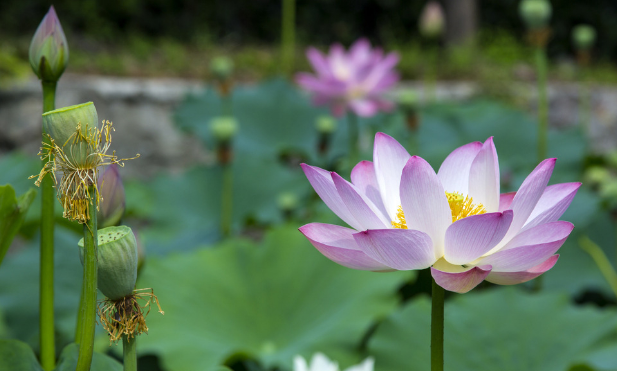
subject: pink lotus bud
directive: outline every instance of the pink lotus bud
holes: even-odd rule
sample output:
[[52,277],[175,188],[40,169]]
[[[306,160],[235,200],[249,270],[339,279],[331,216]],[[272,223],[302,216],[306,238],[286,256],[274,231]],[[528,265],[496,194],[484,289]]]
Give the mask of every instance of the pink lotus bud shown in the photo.
[[99,228],[102,228],[119,225],[125,210],[125,193],[122,181],[119,174],[117,164],[112,164],[107,167],[100,178],[98,180],[98,186],[100,194],[102,198],[97,216]]
[[442,35],[444,31],[444,14],[441,5],[436,1],[429,1],[424,7],[420,16],[419,25],[420,32],[424,37],[431,38],[436,38]]
[[67,65],[69,56],[69,51],[67,41],[59,20],[52,5],[37,29],[31,42],[29,53],[30,63],[35,73],[41,80],[54,82],[58,80],[64,71]]

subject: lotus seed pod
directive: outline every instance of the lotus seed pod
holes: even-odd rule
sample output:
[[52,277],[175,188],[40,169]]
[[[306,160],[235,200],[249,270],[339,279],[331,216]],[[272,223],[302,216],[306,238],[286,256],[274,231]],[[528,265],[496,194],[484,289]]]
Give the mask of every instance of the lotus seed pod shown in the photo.
[[232,117],[228,116],[220,116],[212,119],[210,123],[210,129],[215,138],[219,141],[224,142],[228,141],[234,137],[238,130],[238,125],[236,119]]
[[585,182],[593,185],[591,186],[604,184],[609,182],[612,177],[610,171],[606,168],[602,166],[592,166],[586,170],[584,174],[584,178]]
[[416,107],[418,103],[418,96],[415,92],[410,90],[406,90],[400,94],[398,101],[400,106],[406,109],[409,108],[416,108]]
[[532,29],[543,28],[547,26],[552,13],[552,8],[550,2],[547,0],[522,0],[519,5],[519,13],[528,28]]
[[230,77],[233,72],[234,64],[232,60],[228,57],[220,56],[221,57],[216,57],[211,61],[211,65],[210,67],[211,71],[216,78],[221,79],[226,79]]
[[591,26],[587,25],[578,25],[573,29],[572,34],[573,43],[576,49],[582,50],[586,50],[590,49],[593,45],[595,41],[596,37],[596,33],[595,29]]
[[[98,144],[92,138],[88,138],[87,133],[97,127],[98,119],[96,108],[92,102],[56,109],[43,114],[43,129],[65,153],[68,159],[75,167],[82,168],[88,163],[88,157],[95,152]],[[81,126],[81,132],[85,135],[78,135],[78,126]]]
[[444,14],[441,5],[436,1],[429,1],[425,6],[422,11],[420,17],[419,24],[419,28],[420,32],[424,37],[431,38],[438,38],[443,34],[445,21],[444,20]]
[[335,118],[329,115],[322,115],[317,118],[315,124],[317,131],[322,134],[331,134],[336,130],[337,126],[337,122]]
[[98,187],[102,200],[100,203],[97,218],[99,228],[103,228],[120,224],[125,211],[125,192],[121,177],[120,177],[117,164],[112,164],[107,167],[98,180]]
[[277,203],[280,209],[284,211],[288,211],[293,210],[297,207],[298,203],[298,199],[296,195],[290,192],[286,192],[280,194],[277,199]]
[[[137,277],[138,255],[137,243],[134,235],[131,229],[126,226],[102,228],[98,230],[98,289],[108,298],[112,300],[117,300],[132,294],[135,287]],[[84,239],[82,238],[78,244],[80,248],[80,258],[83,265],[84,260]]]
[[49,10],[38,27],[31,42],[29,52],[29,58],[31,66],[33,70],[40,80],[55,82],[60,78],[68,63],[69,53],[68,44],[60,22],[52,5]]

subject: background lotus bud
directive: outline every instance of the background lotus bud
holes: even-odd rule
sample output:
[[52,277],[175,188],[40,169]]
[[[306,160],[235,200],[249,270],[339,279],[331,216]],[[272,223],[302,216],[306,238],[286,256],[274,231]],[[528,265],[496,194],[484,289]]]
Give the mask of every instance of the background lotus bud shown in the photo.
[[238,130],[238,124],[235,118],[228,116],[220,116],[212,119],[210,123],[210,129],[217,141],[217,153],[218,161],[223,164],[226,164],[230,162],[232,157],[231,145],[231,141],[237,132]]
[[606,168],[602,166],[592,166],[587,169],[584,174],[584,181],[594,187],[604,184],[610,181],[612,177],[610,171]]
[[[98,289],[108,298],[112,300],[117,300],[132,294],[135,287],[137,277],[138,255],[137,245],[135,237],[131,229],[126,226],[102,228],[98,230]],[[78,244],[80,248],[80,258],[83,265],[84,259],[84,239],[82,238]]]
[[548,0],[522,0],[519,5],[519,13],[528,28],[532,29],[543,28],[547,26],[552,13],[552,6]]
[[438,38],[443,34],[444,30],[444,13],[442,8],[440,4],[436,1],[429,1],[425,6],[422,11],[420,16],[419,25],[419,29],[422,36],[429,38]]
[[292,216],[294,211],[298,205],[298,197],[293,193],[289,192],[285,192],[278,195],[277,204],[279,208],[283,213],[285,219],[289,220]]
[[595,41],[596,37],[596,33],[595,29],[591,26],[582,24],[575,27],[572,32],[572,40],[574,45],[576,49],[581,50],[586,50],[590,49],[593,45]]
[[222,56],[212,58],[210,69],[213,75],[218,79],[226,79],[230,77],[233,72],[234,64],[230,58]]
[[418,105],[418,96],[414,91],[408,90],[400,94],[398,101],[399,106],[403,112],[405,116],[405,121],[407,126],[409,130],[416,131],[419,127],[420,123],[419,122],[417,111]]
[[30,63],[35,73],[41,80],[54,82],[58,80],[64,71],[68,63],[69,55],[68,44],[60,23],[53,6],[51,6],[48,12],[43,19],[36,31],[30,45],[29,54]]
[[107,167],[98,180],[98,186],[99,192],[102,198],[99,207],[97,219],[99,228],[103,228],[118,225],[120,223],[125,211],[125,193],[121,177],[120,177],[117,164],[112,164]]
[[62,108],[47,112],[43,114],[43,129],[56,143],[66,154],[69,159],[76,165],[81,165],[87,163],[88,157],[96,147],[96,143],[91,143],[75,136],[78,125],[79,123],[84,133],[91,128],[97,128],[98,118],[96,108],[92,102],[81,104]]

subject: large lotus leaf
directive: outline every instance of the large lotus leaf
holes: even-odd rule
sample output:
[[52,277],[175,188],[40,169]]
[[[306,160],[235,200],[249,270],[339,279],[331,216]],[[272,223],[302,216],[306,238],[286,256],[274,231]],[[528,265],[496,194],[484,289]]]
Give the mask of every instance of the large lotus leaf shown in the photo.
[[161,357],[164,366],[170,370],[211,370],[235,354],[244,354],[257,359],[267,367],[275,366],[290,367],[294,355],[300,354],[306,357],[318,351],[324,352],[344,364],[357,362],[355,351],[359,345],[363,334],[374,320],[388,314],[396,305],[396,288],[410,276],[410,272],[378,273],[351,270],[331,262],[314,249],[295,227],[283,227],[268,232],[260,244],[240,239],[228,240],[215,247],[148,260],[137,287],[152,287],[165,312],[164,316],[153,311],[148,318],[149,335],[140,337],[137,348],[140,353],[156,353]]
[[[222,168],[217,166],[211,167],[197,167],[178,175],[161,175],[149,183],[147,187],[138,183],[126,183],[127,198],[132,202],[127,203],[129,214],[148,220],[152,224],[142,230],[148,252],[159,254],[182,250],[189,250],[218,239],[220,234],[221,202],[223,183]],[[232,207],[233,229],[237,231],[249,220],[255,220],[261,223],[280,223],[283,217],[277,202],[280,195],[287,192],[294,193],[300,200],[310,190],[310,186],[300,168],[289,170],[276,163],[257,157],[245,156],[243,160],[234,161],[232,165],[232,188],[233,196]]]
[[[291,149],[310,155],[316,153],[318,133],[315,128],[315,122],[318,116],[327,114],[327,110],[314,107],[307,96],[284,79],[274,79],[255,85],[236,86],[231,97],[234,117],[238,120],[239,130],[234,140],[235,151],[248,153],[254,156],[274,158],[283,151]],[[195,95],[189,95],[175,113],[176,122],[181,128],[197,133],[208,145],[213,146],[215,141],[210,130],[209,123],[212,118],[224,114],[223,104],[216,91],[209,89]],[[334,138],[333,148],[347,149],[346,144],[347,133],[345,120],[339,120],[339,127]]]
[[27,344],[17,340],[0,340],[0,370],[27,371],[43,371],[43,368],[39,364],[33,351]]
[[[64,348],[60,356],[57,367],[53,370],[58,371],[72,371],[76,369],[79,352],[79,347],[76,343],[71,343]],[[104,354],[94,352],[90,371],[123,371],[123,365],[114,359]]]
[[20,227],[31,204],[36,195],[36,191],[32,188],[22,195],[16,198],[15,192],[12,186],[8,185],[0,186],[0,265],[4,257]]
[[[567,370],[569,366],[580,362],[589,351],[615,331],[617,324],[617,312],[613,310],[602,310],[590,307],[579,307],[572,305],[568,297],[561,294],[529,294],[515,288],[498,288],[479,293],[459,295],[445,305],[445,369],[455,371],[510,371],[525,371]],[[376,358],[376,371],[430,370],[430,300],[423,297],[412,301],[381,324],[369,342],[369,353]],[[617,364],[617,354],[613,353],[611,357],[613,364]]]
[[[39,239],[35,238],[17,251],[10,251],[7,255],[0,270],[0,308],[4,313],[10,333],[18,339],[29,343],[34,349],[38,349],[38,327],[39,319],[38,306],[39,284]],[[82,267],[79,259],[77,243],[80,236],[61,227],[55,229],[55,274],[54,281],[56,330],[58,344],[64,344],[73,339],[76,316],[82,281]]]

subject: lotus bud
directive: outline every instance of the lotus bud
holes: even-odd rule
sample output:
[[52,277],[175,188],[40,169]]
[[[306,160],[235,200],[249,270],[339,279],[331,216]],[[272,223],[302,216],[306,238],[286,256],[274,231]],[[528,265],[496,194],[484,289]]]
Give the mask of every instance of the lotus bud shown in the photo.
[[421,35],[427,38],[438,38],[443,34],[445,22],[444,19],[444,13],[440,4],[436,1],[429,1],[422,10],[419,22],[419,28]]
[[546,27],[550,19],[552,12],[552,8],[550,2],[547,0],[522,0],[519,4],[519,14],[529,29],[537,29]]
[[[137,245],[135,237],[131,229],[126,226],[102,228],[98,230],[98,288],[106,297],[112,300],[118,300],[133,294],[137,277],[138,255]],[[83,265],[84,260],[84,239],[82,238],[78,244],[80,248],[80,258]]]
[[279,208],[283,213],[285,219],[290,219],[294,211],[298,205],[298,200],[297,196],[293,193],[289,192],[285,192],[278,195],[277,204]]
[[96,151],[97,143],[92,142],[97,138],[88,138],[88,132],[97,128],[98,118],[96,108],[92,102],[61,108],[43,114],[43,128],[45,133],[47,133],[64,152],[70,162],[78,167],[84,166],[88,163],[89,157]]
[[218,161],[222,164],[226,164],[230,162],[232,157],[231,142],[238,130],[238,124],[234,117],[226,116],[220,116],[212,119],[210,123],[210,129],[217,142],[217,153]]
[[40,80],[44,81],[55,82],[60,78],[68,63],[69,53],[68,44],[60,22],[52,5],[43,19],[36,31],[31,42],[29,52],[29,59],[33,70]]
[[120,177],[117,164],[112,164],[107,167],[98,180],[98,187],[100,195],[102,199],[99,206],[97,219],[99,228],[103,228],[112,226],[119,225],[125,211],[125,193],[121,177]]

